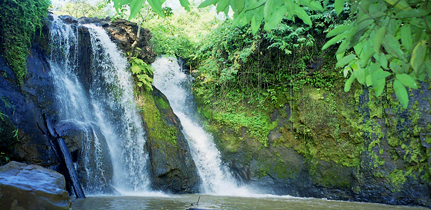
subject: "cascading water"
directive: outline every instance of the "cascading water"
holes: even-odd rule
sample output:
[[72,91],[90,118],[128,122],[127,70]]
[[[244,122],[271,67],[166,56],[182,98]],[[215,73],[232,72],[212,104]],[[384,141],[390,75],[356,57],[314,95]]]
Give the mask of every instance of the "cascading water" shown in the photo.
[[243,187],[239,187],[237,182],[235,181],[227,167],[222,164],[220,153],[213,141],[213,137],[204,130],[202,126],[198,123],[194,109],[189,100],[192,96],[190,87],[192,78],[181,71],[181,69],[176,60],[172,58],[160,57],[151,65],[155,68],[153,85],[166,95],[174,112],[179,118],[183,127],[183,132],[188,141],[192,154],[194,160],[198,169],[199,174],[202,180],[202,187],[204,192],[209,194],[228,195],[250,195],[249,191]]
[[[86,193],[94,194],[103,193],[104,189],[111,185],[120,192],[138,191],[143,192],[148,191],[149,180],[147,176],[146,164],[147,158],[143,150],[145,142],[144,130],[140,116],[136,109],[133,93],[131,74],[127,70],[128,66],[126,58],[119,52],[115,45],[109,38],[103,28],[91,24],[80,26],[88,29],[91,39],[92,55],[91,74],[92,81],[87,90],[77,77],[78,59],[78,27],[66,24],[55,16],[50,29],[50,40],[52,44],[52,51],[50,59],[51,72],[55,84],[58,107],[59,121],[73,122],[85,132],[86,136],[92,136],[82,140],[82,162],[87,182],[84,186]],[[106,170],[109,166],[113,168],[112,180],[106,180]],[[110,155],[111,162],[104,161],[106,154]],[[104,140],[107,146],[103,147]],[[99,133],[95,132],[100,129]]]

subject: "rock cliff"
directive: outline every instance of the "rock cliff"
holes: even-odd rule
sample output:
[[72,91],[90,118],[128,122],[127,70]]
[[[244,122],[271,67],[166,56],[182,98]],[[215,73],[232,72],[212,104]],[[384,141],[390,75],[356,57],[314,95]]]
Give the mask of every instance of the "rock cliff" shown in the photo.
[[[35,39],[27,60],[28,73],[21,87],[16,81],[15,75],[3,58],[0,57],[0,104],[0,166],[12,160],[40,165],[61,172],[65,170],[56,151],[58,147],[46,127],[46,121],[50,121],[57,132],[65,141],[74,161],[78,166],[78,174],[84,187],[91,192],[91,185],[86,178],[86,167],[80,167],[83,160],[83,146],[82,137],[88,135],[90,139],[96,136],[102,136],[98,130],[72,121],[60,121],[56,112],[56,100],[49,62],[47,61],[51,46],[49,42],[49,26],[53,18],[49,16],[45,25]],[[167,125],[163,118],[169,118],[178,121],[168,107],[159,107],[155,102],[168,104],[167,99],[156,89],[154,93],[148,92],[142,93],[147,97],[153,98],[153,93],[157,99],[146,105],[154,107],[156,112],[165,113],[158,121],[151,121],[151,116],[144,117],[148,141],[144,149],[149,153],[149,166],[154,183],[153,188],[177,193],[196,192],[199,182],[199,178],[187,144],[180,131],[181,127],[177,122],[172,126],[168,125],[169,131],[178,135],[165,137],[152,135],[150,126],[162,127]],[[87,90],[93,80],[92,76],[95,69],[91,67],[92,63],[90,34],[87,28],[82,26],[86,24],[95,24],[103,27],[108,33],[112,40],[123,53],[128,54],[135,46],[135,56],[148,63],[154,62],[155,56],[148,42],[152,34],[146,29],[141,28],[139,37],[137,36],[138,28],[137,24],[122,20],[112,21],[108,19],[86,18],[77,19],[63,15],[61,19],[70,24],[77,30],[78,36],[78,53],[77,74],[81,83]],[[113,173],[112,165],[107,164],[100,174],[94,174],[94,176],[101,176],[105,181],[102,187],[98,187],[97,191],[112,193],[110,178]],[[99,146],[108,148],[103,138],[98,138]],[[109,163],[111,156],[107,153],[103,155],[104,162]],[[85,145],[90,148],[95,145]],[[70,191],[69,181],[67,183]]]

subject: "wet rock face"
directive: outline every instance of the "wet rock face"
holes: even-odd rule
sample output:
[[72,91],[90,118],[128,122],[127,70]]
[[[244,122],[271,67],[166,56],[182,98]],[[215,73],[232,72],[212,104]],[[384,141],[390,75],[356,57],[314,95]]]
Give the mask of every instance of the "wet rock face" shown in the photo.
[[[53,84],[49,76],[49,66],[46,60],[46,55],[37,48],[32,48],[27,61],[27,67],[28,75],[26,81],[19,87],[15,80],[14,74],[1,56],[0,59],[0,99],[0,110],[2,117],[0,120],[0,152],[4,152],[7,159],[32,163],[48,167],[55,167],[58,163],[56,152],[52,148],[51,138],[49,138],[43,117],[44,114],[52,116],[55,104],[55,98],[53,94]],[[5,163],[5,159],[0,157],[0,165]]]
[[85,124],[71,120],[67,120],[61,121],[54,128],[59,137],[63,138],[72,157],[72,161],[78,165],[77,171],[80,182],[85,190],[87,194],[98,193],[113,193],[111,186],[111,182],[113,175],[113,169],[111,155],[105,138],[97,127],[91,124]]
[[27,209],[31,210],[42,209],[69,209],[71,204],[69,195],[65,188],[66,185],[64,177],[60,173],[35,165],[29,165],[13,161],[1,167],[0,168],[0,209],[4,210],[15,209]]
[[[241,128],[239,132],[234,132],[227,126],[219,125],[215,120],[208,122],[216,129],[212,129],[215,140],[222,154],[223,161],[228,164],[239,181],[255,186],[265,192],[285,195],[383,203],[397,205],[417,205],[431,207],[431,173],[430,169],[431,139],[431,90],[429,82],[421,84],[419,89],[409,91],[410,104],[406,110],[400,108],[395,95],[389,95],[387,101],[376,98],[365,89],[358,87],[354,92],[344,93],[341,86],[330,90],[328,92],[311,87],[305,87],[295,99],[291,110],[288,105],[269,111],[270,122],[278,121],[278,125],[268,133],[268,147],[263,147],[245,132],[248,128]],[[240,144],[229,143],[229,139],[243,139]],[[335,96],[327,98],[331,91]]]
[[[146,133],[147,140],[145,148],[149,155],[150,166],[149,166],[152,182],[152,188],[156,190],[168,191],[174,193],[195,193],[199,191],[200,178],[197,172],[197,169],[191,155],[187,141],[181,131],[182,129],[179,118],[173,112],[166,97],[157,89],[153,86],[152,96],[149,97],[154,98],[155,107],[147,108],[156,112],[150,113],[144,110],[144,122],[147,130]],[[160,118],[155,121],[147,117],[150,115],[158,115]],[[169,133],[169,135],[160,134],[159,131]],[[155,122],[159,124],[156,126],[152,125]],[[170,138],[171,140],[165,139]]]

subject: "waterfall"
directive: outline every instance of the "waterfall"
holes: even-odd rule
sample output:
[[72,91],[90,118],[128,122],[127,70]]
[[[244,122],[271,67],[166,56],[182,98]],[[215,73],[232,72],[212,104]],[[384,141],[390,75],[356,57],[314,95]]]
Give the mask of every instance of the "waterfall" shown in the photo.
[[227,167],[222,164],[220,153],[213,141],[213,137],[205,131],[203,127],[197,120],[196,113],[192,105],[192,97],[191,88],[192,77],[182,72],[175,58],[160,57],[151,65],[155,68],[153,85],[166,95],[174,112],[180,120],[183,127],[183,133],[188,141],[191,150],[192,156],[198,169],[199,174],[202,180],[202,189],[205,193],[223,195],[249,195],[249,190],[239,186],[235,180]]
[[[121,192],[148,192],[149,180],[146,168],[147,156],[144,152],[145,137],[141,119],[134,100],[131,73],[127,71],[128,67],[127,60],[112,42],[103,28],[90,24],[76,26],[65,23],[55,15],[50,28],[50,40],[52,44],[51,55],[49,61],[57,98],[59,121],[64,122],[73,122],[85,132],[86,138],[82,139],[82,148],[81,155],[83,160],[79,164],[86,171],[82,175],[86,181],[84,187],[85,193],[95,194],[104,193],[104,189],[111,186]],[[92,57],[88,58],[91,63],[90,75],[91,79],[90,84],[83,84],[79,77],[78,67],[82,61],[78,60],[78,27],[87,28],[91,38]],[[107,168],[113,168],[112,180],[107,180]]]

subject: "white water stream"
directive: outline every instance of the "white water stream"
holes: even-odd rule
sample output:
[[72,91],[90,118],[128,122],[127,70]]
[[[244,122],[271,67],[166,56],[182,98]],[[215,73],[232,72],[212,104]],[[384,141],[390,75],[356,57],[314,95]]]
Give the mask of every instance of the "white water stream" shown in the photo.
[[[52,45],[52,52],[49,62],[54,83],[58,106],[59,120],[66,121],[72,121],[79,125],[92,126],[92,138],[83,139],[83,149],[82,153],[84,166],[86,173],[85,179],[90,183],[84,190],[91,194],[100,194],[109,184],[120,192],[148,192],[149,181],[146,168],[147,157],[143,150],[145,141],[141,118],[137,111],[133,93],[131,74],[127,71],[128,65],[127,60],[110,39],[103,28],[91,24],[80,26],[88,28],[91,38],[92,58],[87,58],[92,60],[90,72],[92,80],[87,91],[79,79],[77,70],[80,64],[78,60],[78,28],[67,24],[57,17],[55,17],[50,29],[50,37]],[[112,180],[106,180],[105,170],[109,167],[113,168]],[[104,162],[103,154],[110,154],[112,162]],[[107,148],[102,146],[100,139],[106,140]],[[100,130],[102,136],[98,136],[93,130]]]
[[183,133],[188,141],[192,154],[192,156],[198,169],[199,174],[202,180],[202,188],[203,192],[208,194],[227,195],[245,196],[250,195],[250,191],[244,187],[240,187],[226,166],[222,162],[220,153],[216,147],[212,136],[204,130],[203,126],[198,122],[195,111],[190,100],[192,97],[190,86],[192,78],[181,71],[181,69],[175,58],[160,57],[151,65],[155,68],[153,85],[166,95],[174,112],[179,118],[183,127]]

